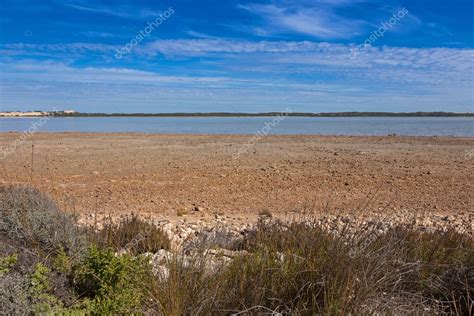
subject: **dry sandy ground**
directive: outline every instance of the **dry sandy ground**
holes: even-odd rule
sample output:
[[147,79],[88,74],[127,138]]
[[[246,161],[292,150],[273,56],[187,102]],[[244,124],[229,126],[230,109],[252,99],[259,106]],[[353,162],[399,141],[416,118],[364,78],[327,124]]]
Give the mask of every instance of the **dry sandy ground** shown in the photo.
[[[51,194],[66,209],[80,213],[115,214],[137,212],[147,215],[176,215],[177,211],[198,206],[208,213],[230,214],[251,217],[266,209],[274,213],[299,212],[306,209],[329,209],[339,211],[372,210],[390,213],[404,211],[420,214],[427,212],[439,214],[473,214],[474,159],[465,154],[474,148],[474,138],[420,137],[347,137],[315,136],[270,136],[262,139],[237,158],[236,154],[250,140],[251,136],[163,135],[129,134],[41,133],[26,141],[14,152],[1,161],[0,182],[28,182]],[[20,137],[19,133],[1,133],[0,145],[3,149]]]

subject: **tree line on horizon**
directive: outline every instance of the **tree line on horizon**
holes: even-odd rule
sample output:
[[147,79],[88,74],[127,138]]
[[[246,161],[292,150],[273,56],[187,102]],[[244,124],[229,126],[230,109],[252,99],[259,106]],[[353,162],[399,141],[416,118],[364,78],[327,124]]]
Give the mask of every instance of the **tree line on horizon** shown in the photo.
[[[54,116],[65,117],[251,117],[274,116],[281,115],[281,112],[246,113],[224,112],[186,112],[164,113],[94,113],[76,112],[72,113],[54,112]],[[474,117],[474,113],[470,112],[461,113],[451,112],[327,112],[321,113],[299,112],[294,112],[290,113],[287,113],[287,116],[298,117]]]

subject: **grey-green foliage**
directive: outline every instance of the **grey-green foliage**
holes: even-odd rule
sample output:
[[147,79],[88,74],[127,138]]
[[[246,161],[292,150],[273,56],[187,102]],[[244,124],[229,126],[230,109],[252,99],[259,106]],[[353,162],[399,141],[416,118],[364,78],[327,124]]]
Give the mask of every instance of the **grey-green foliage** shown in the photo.
[[74,254],[81,252],[84,248],[86,243],[86,235],[75,223],[73,216],[62,212],[50,197],[35,188],[28,186],[6,186],[0,188],[0,233],[10,239],[22,245],[32,247],[37,247],[47,252],[54,252],[60,249],[64,249],[67,253]]
[[27,295],[28,291],[28,286],[29,282],[28,278],[17,273],[11,273],[0,276],[0,315],[23,315],[31,313],[31,305]]

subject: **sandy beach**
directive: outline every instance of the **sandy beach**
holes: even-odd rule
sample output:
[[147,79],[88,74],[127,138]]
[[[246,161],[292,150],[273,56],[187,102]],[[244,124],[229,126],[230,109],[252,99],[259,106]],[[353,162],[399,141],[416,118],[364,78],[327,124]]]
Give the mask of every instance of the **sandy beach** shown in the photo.
[[[1,182],[33,183],[40,189],[52,195],[65,209],[82,214],[120,214],[132,212],[154,216],[161,215],[173,216],[178,211],[199,207],[206,211],[237,215],[251,216],[265,210],[275,213],[301,212],[307,209],[330,210],[338,212],[365,211],[369,210],[390,213],[401,211],[413,213],[464,214],[473,212],[474,172],[474,159],[465,154],[474,147],[474,139],[441,137],[342,137],[320,136],[269,136],[248,147],[249,136],[160,135],[130,134],[40,133],[25,141],[2,161]],[[22,135],[17,133],[2,133],[0,137],[0,146],[4,149]]]

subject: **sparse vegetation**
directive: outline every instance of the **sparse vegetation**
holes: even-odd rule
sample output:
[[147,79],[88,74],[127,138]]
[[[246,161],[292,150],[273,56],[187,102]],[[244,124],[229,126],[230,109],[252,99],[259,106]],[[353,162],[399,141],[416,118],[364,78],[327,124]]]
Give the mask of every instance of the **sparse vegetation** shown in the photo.
[[263,210],[259,212],[259,216],[266,217],[272,218],[270,217],[272,217],[272,213],[268,210],[264,209],[266,210]]
[[[355,233],[344,229],[337,235],[312,221],[284,223],[264,216],[255,227],[237,242],[220,240],[233,237],[218,230],[218,241],[204,241],[173,255],[160,264],[166,273],[153,273],[151,258],[142,254],[170,248],[170,241],[160,228],[134,216],[117,223],[106,222],[101,230],[94,229],[87,245],[82,239],[82,231],[71,219],[65,220],[53,202],[34,189],[9,187],[1,190],[0,202],[2,215],[0,237],[17,251],[0,255],[0,309],[11,314],[26,314],[36,312],[98,314],[138,314],[183,315],[231,314],[244,311],[248,314],[276,313],[287,314],[445,314],[468,315],[473,313],[474,281],[474,244],[471,236],[450,231],[419,231],[412,227],[395,227],[383,232],[369,226]],[[230,244],[235,255],[210,269],[209,248],[221,247]],[[41,249],[36,253],[38,260],[24,261],[22,252],[26,249]],[[71,226],[64,229],[46,223],[59,221]],[[77,244],[86,249],[82,256],[75,256]],[[75,234],[60,241],[55,234]],[[24,270],[21,265],[32,265]],[[19,270],[30,271],[22,275]]]

